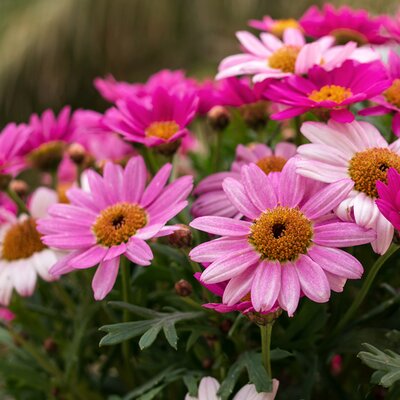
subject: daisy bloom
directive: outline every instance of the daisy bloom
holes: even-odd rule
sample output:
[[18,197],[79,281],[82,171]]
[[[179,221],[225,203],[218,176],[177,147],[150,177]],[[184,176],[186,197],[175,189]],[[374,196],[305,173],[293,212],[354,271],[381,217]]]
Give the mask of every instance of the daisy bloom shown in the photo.
[[26,165],[22,156],[22,149],[25,145],[30,135],[30,130],[25,124],[17,125],[13,123],[8,123],[0,133],[0,175],[6,174],[14,176],[22,170]]
[[390,87],[380,94],[370,100],[378,104],[378,106],[367,108],[360,111],[359,114],[364,116],[375,115],[383,115],[391,113],[393,114],[392,125],[392,129],[396,136],[400,137],[400,56],[392,51],[389,52],[388,67],[388,73],[391,85]]
[[52,281],[58,278],[50,274],[49,270],[58,260],[60,253],[48,247],[42,242],[40,234],[37,229],[37,219],[46,216],[48,207],[57,202],[57,196],[54,191],[46,188],[39,188],[33,194],[28,205],[30,215],[23,214],[18,217],[15,214],[4,209],[0,210],[1,217],[6,221],[0,225],[0,304],[7,306],[10,302],[13,289],[15,289],[20,296],[31,296],[35,288],[38,275],[46,281]]
[[93,83],[95,87],[102,97],[109,102],[113,103],[120,99],[133,96],[141,96],[143,92],[143,84],[133,84],[125,82],[120,81],[116,81],[112,75],[109,75],[104,78],[95,78]]
[[[215,378],[211,377],[205,377],[201,379],[199,386],[197,397],[193,397],[188,394],[185,396],[185,400],[222,400],[217,394],[220,387],[219,382]],[[232,400],[274,400],[279,386],[279,381],[275,379],[272,380],[273,386],[272,392],[268,393],[258,393],[256,390],[255,385],[251,384],[246,385],[234,396]]]
[[292,18],[275,20],[269,16],[265,16],[260,20],[250,20],[248,25],[258,30],[265,31],[271,33],[280,38],[282,37],[285,30],[289,28],[300,29],[301,31],[301,26],[297,20]]
[[400,203],[399,199],[400,185],[400,175],[398,171],[394,168],[389,168],[387,175],[387,185],[379,180],[376,184],[377,190],[379,197],[376,201],[377,206],[386,219],[393,225],[396,230],[400,230]]
[[331,120],[328,124],[316,122],[307,122],[302,125],[301,132],[311,143],[300,146],[297,151],[301,156],[297,171],[304,176],[327,183],[341,181],[345,178],[352,180],[352,190],[341,201],[336,211],[337,215],[344,220],[354,220],[358,225],[368,228],[372,228],[377,234],[376,240],[371,243],[375,252],[381,254],[385,253],[391,243],[393,235],[393,227],[379,211],[375,201],[378,195],[376,184],[377,180],[387,183],[387,170],[392,167],[400,172],[400,138],[389,145],[380,133],[373,125],[366,122],[354,122],[347,124],[341,124]]
[[386,23],[388,18],[383,16],[375,17],[371,17],[366,10],[355,10],[347,6],[343,6],[336,9],[333,5],[328,3],[324,5],[321,10],[316,6],[311,6],[302,17],[299,22],[307,35],[315,38],[319,38],[328,35],[332,35],[338,44],[343,44],[352,41],[356,42],[361,45],[366,44],[383,44],[388,40],[382,34],[382,29]]
[[240,218],[242,215],[230,201],[223,189],[222,185],[225,178],[230,177],[240,179],[240,170],[243,165],[254,163],[266,174],[270,174],[271,178],[282,170],[287,160],[296,155],[296,147],[293,143],[281,142],[276,145],[274,150],[263,144],[259,143],[254,143],[247,146],[239,144],[236,150],[236,158],[229,172],[221,172],[209,175],[198,184],[194,192],[198,197],[193,203],[191,211],[194,216],[197,217],[210,215],[228,217]]
[[198,100],[196,96],[192,94],[185,95],[171,94],[164,88],[160,87],[151,94],[151,105],[144,104],[137,98],[129,98],[117,101],[117,107],[110,110],[106,113],[104,120],[105,125],[114,131],[123,135],[126,140],[143,144],[148,147],[156,146],[167,143],[173,142],[187,135],[188,131],[186,127],[194,117],[196,112]]
[[76,269],[84,269],[99,265],[92,281],[95,300],[102,300],[113,288],[119,269],[120,258],[123,254],[134,263],[144,266],[149,265],[153,257],[152,251],[145,241],[151,238],[168,235],[175,230],[175,226],[166,226],[167,222],[185,208],[187,204],[186,199],[192,188],[192,176],[181,177],[166,187],[172,166],[168,164],[164,165],[146,187],[147,171],[142,156],[132,157],[124,170],[121,166],[109,162],[105,164],[103,177],[91,170],[86,171],[89,188],[89,192],[75,187],[66,192],[71,204],[56,204],[49,209],[49,217],[39,220],[38,229],[44,235],[42,239],[45,244],[62,250],[68,250],[70,254],[58,262],[50,272],[54,274],[64,274]]
[[375,232],[359,226],[352,222],[343,222],[334,217],[332,212],[348,195],[353,185],[351,179],[343,179],[314,193],[314,181],[304,178],[296,173],[296,159],[293,158],[287,162],[280,175],[277,184],[273,184],[270,178],[254,164],[242,167],[240,181],[230,178],[224,179],[223,188],[232,203],[247,219],[243,220],[211,216],[196,218],[190,225],[195,228],[221,237],[195,247],[190,254],[192,260],[201,263],[212,263],[202,272],[201,281],[208,285],[228,281],[222,300],[224,304],[232,305],[249,295],[254,308],[258,312],[270,310],[276,303],[291,316],[295,311],[302,293],[315,302],[328,302],[331,290],[342,292],[346,279],[359,279],[364,271],[357,259],[338,248],[358,245],[372,242],[376,237]]
[[355,53],[357,46],[356,42],[350,42],[343,46],[332,46],[335,38],[327,36],[307,45],[304,36],[298,29],[289,28],[284,31],[282,41],[270,33],[261,33],[260,40],[249,32],[241,31],[236,34],[245,52],[225,58],[219,65],[219,72],[215,78],[219,79],[242,75],[253,75],[253,82],[260,82],[269,78],[284,78],[294,74],[299,75],[307,73],[309,69],[315,65],[321,65],[326,70],[330,70],[342,64],[345,60],[353,58],[362,62],[371,61],[378,56],[371,50],[361,54]]
[[271,119],[280,120],[294,117],[312,111],[319,113],[330,112],[330,117],[340,122],[350,122],[354,120],[354,114],[348,109],[350,105],[369,99],[380,94],[390,86],[386,72],[381,62],[375,62],[359,64],[348,59],[343,65],[328,72],[318,65],[309,70],[308,77],[292,76],[285,80],[271,84],[265,91],[265,96],[270,100],[285,105],[286,109],[271,115]]

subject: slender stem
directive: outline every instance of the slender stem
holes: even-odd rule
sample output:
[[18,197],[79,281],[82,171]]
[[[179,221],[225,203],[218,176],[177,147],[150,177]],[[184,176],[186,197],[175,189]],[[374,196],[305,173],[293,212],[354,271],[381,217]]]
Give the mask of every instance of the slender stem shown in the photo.
[[218,131],[215,134],[216,138],[213,156],[212,163],[213,171],[215,172],[219,170],[220,159],[221,153],[222,144],[222,140],[224,132]]
[[29,215],[30,215],[30,213],[27,207],[24,202],[15,191],[14,191],[10,188],[8,188],[6,193],[15,204],[17,205],[19,213],[25,213]]
[[300,131],[301,126],[301,122],[300,117],[296,117],[294,118],[295,130],[295,143],[298,147],[299,146],[302,144],[302,135]]
[[261,336],[262,354],[262,358],[264,366],[270,378],[272,378],[272,373],[270,356],[271,350],[270,351],[271,343],[272,329],[274,321],[270,323],[265,324],[267,325],[260,325]]
[[342,330],[354,316],[356,312],[364,300],[369,291],[374,280],[377,274],[381,268],[385,263],[400,247],[396,244],[392,244],[385,254],[384,254],[378,258],[370,270],[360,290],[354,300],[352,304],[338,324],[336,328],[333,333],[334,335]]
[[147,165],[151,171],[153,175],[159,170],[159,166],[157,161],[154,155],[154,150],[150,148],[146,147],[145,146],[144,152],[146,156]]
[[170,177],[170,182],[172,182],[177,178],[178,172],[179,159],[179,155],[178,151],[173,155],[172,162],[172,171]]

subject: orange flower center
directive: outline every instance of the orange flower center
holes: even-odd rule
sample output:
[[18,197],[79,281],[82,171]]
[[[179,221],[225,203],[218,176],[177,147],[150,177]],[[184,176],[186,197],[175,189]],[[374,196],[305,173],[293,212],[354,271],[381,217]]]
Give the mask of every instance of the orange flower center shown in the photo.
[[8,229],[3,240],[2,258],[8,261],[12,261],[29,258],[35,253],[43,250],[47,247],[42,243],[40,235],[36,228],[36,222],[33,218],[29,218],[24,221],[18,222]]
[[268,156],[260,159],[256,164],[264,173],[268,175],[271,172],[278,172],[282,171],[283,168],[286,163],[287,160],[284,158],[279,156],[271,155],[273,156]]
[[328,101],[332,101],[338,104],[342,103],[345,100],[352,96],[351,90],[342,86],[334,85],[326,85],[317,90],[313,90],[308,96],[308,98],[316,102]]
[[350,161],[349,167],[348,169],[349,175],[355,184],[353,189],[360,191],[373,198],[377,197],[376,181],[381,181],[387,184],[387,170],[391,167],[395,168],[400,173],[400,156],[387,148],[372,148],[361,152],[356,153]]
[[127,203],[119,203],[102,210],[92,227],[92,230],[97,239],[97,243],[106,247],[110,247],[125,243],[136,233],[138,229],[142,228],[146,225],[148,220],[147,215],[144,209],[138,205]]
[[400,79],[395,79],[390,87],[384,92],[384,96],[388,102],[394,105],[399,108],[400,108]]
[[162,121],[160,122],[154,122],[147,128],[145,132],[146,136],[151,137],[157,137],[167,141],[175,134],[179,131],[180,128],[178,124],[174,121]]
[[281,20],[276,20],[274,24],[270,27],[270,32],[278,37],[282,37],[285,30],[289,28],[295,28],[299,30],[300,26],[297,20],[293,19],[279,19]]
[[248,238],[249,243],[253,246],[260,255],[262,259],[275,260],[282,262],[295,260],[301,254],[305,254],[311,243],[313,235],[313,230],[311,221],[298,209],[279,206],[274,209],[269,209],[262,213],[259,218],[254,221],[251,227],[251,232]]
[[268,65],[272,68],[280,70],[287,73],[295,73],[295,66],[296,60],[300,50],[300,47],[291,45],[287,45],[289,46],[284,46],[277,50],[269,57],[268,61]]

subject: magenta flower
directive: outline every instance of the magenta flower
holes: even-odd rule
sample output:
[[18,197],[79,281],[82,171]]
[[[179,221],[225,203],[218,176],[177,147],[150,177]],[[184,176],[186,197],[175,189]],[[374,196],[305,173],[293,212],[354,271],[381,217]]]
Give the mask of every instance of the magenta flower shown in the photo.
[[372,248],[379,254],[385,253],[391,243],[393,236],[393,227],[380,213],[375,202],[378,195],[376,185],[377,181],[387,182],[387,171],[391,166],[400,172],[400,138],[389,145],[376,128],[367,122],[354,122],[347,124],[341,124],[331,120],[327,124],[315,122],[307,122],[302,125],[301,132],[311,143],[298,147],[298,153],[302,156],[298,163],[298,172],[303,176],[327,183],[333,183],[346,178],[353,182],[353,188],[339,204],[336,213],[343,220],[353,220],[360,226],[373,229],[377,234],[376,240],[372,242]]
[[364,116],[373,115],[383,115],[393,113],[392,125],[392,129],[396,136],[400,137],[400,56],[390,50],[388,65],[388,73],[391,84],[392,85],[381,94],[380,94],[370,100],[378,104],[378,106],[367,108],[360,111],[359,114]]
[[379,197],[375,202],[379,210],[388,221],[393,225],[395,229],[400,230],[400,199],[399,195],[400,189],[400,175],[398,171],[394,168],[389,168],[387,175],[387,185],[381,181],[376,182],[377,190]]
[[0,133],[0,174],[9,174],[13,176],[17,175],[26,165],[22,156],[23,154],[22,148],[25,146],[31,132],[27,126],[22,124],[18,125],[9,122]]
[[350,42],[343,46],[333,46],[334,38],[330,36],[326,36],[312,43],[306,44],[304,36],[298,29],[289,28],[284,31],[282,41],[270,33],[261,33],[260,40],[249,32],[243,31],[237,32],[237,36],[245,52],[225,58],[220,64],[217,79],[243,75],[253,75],[253,82],[260,82],[269,78],[284,78],[294,74],[299,75],[307,73],[309,69],[316,65],[321,65],[326,70],[330,70],[342,64],[345,60],[354,59],[363,62],[377,60],[377,55],[371,49],[365,49],[360,52],[355,42]]
[[392,40],[398,43],[400,43],[400,12],[398,12],[394,18],[392,18],[388,17],[385,23],[384,35],[388,40]]
[[112,75],[109,75],[104,78],[96,78],[93,83],[95,87],[102,97],[109,102],[113,103],[120,99],[128,97],[137,96],[141,97],[144,91],[143,84],[133,84],[125,82],[120,81],[116,81]]
[[328,302],[331,290],[342,291],[346,279],[359,279],[364,271],[358,259],[337,248],[358,245],[371,242],[376,238],[375,232],[361,227],[352,222],[343,222],[334,217],[332,210],[346,198],[352,187],[352,182],[348,179],[344,179],[313,194],[314,190],[314,182],[296,174],[296,161],[294,157],[285,166],[280,175],[278,185],[274,185],[269,178],[254,164],[242,167],[240,181],[227,177],[222,186],[233,205],[249,220],[237,220],[229,218],[211,216],[197,218],[191,223],[191,227],[222,237],[202,244],[193,249],[190,254],[192,260],[202,263],[211,263],[201,275],[201,281],[208,285],[228,281],[222,298],[223,304],[232,305],[249,295],[255,310],[263,312],[271,309],[276,303],[291,316],[295,311],[302,293],[315,302]]
[[348,109],[350,105],[369,99],[380,94],[390,86],[385,69],[380,61],[363,64],[359,64],[349,60],[344,62],[343,65],[329,72],[318,66],[313,67],[308,73],[308,77],[292,76],[285,80],[271,84],[265,91],[266,98],[286,106],[286,109],[271,115],[271,119],[281,120],[294,117],[310,111],[323,112],[329,112],[331,117],[339,122],[350,122],[354,120],[354,115]]
[[186,199],[192,188],[192,176],[181,177],[165,188],[172,166],[168,164],[164,165],[146,187],[147,171],[142,156],[131,158],[125,169],[110,162],[105,165],[103,177],[93,171],[87,171],[89,192],[75,188],[66,192],[71,204],[57,204],[50,208],[49,213],[50,217],[38,221],[38,229],[43,235],[43,242],[49,246],[72,252],[53,267],[50,273],[57,274],[64,274],[76,269],[88,268],[99,264],[92,283],[95,300],[101,300],[112,290],[119,268],[120,257],[124,255],[134,263],[145,266],[149,265],[153,256],[150,248],[145,241],[151,238],[168,235],[174,231],[175,226],[166,226],[167,222],[188,205]]
[[354,41],[360,44],[384,44],[387,40],[382,34],[382,30],[388,18],[383,16],[375,17],[371,17],[366,10],[355,10],[347,6],[343,6],[336,9],[332,4],[325,4],[320,11],[317,6],[311,6],[302,17],[299,22],[307,35],[315,38],[319,38],[330,34],[336,38],[337,43],[342,44],[350,41]]
[[285,30],[290,28],[299,29],[301,30],[301,26],[297,20],[292,18],[275,20],[267,15],[262,18],[262,20],[249,20],[249,26],[259,30],[268,32],[273,34],[278,37],[282,37]]
[[220,216],[225,217],[240,218],[242,215],[231,202],[223,189],[222,185],[225,178],[229,177],[239,179],[240,175],[240,170],[243,165],[247,165],[254,162],[265,174],[269,174],[271,179],[282,170],[287,160],[294,156],[296,152],[296,145],[289,143],[281,142],[276,145],[274,152],[265,144],[257,143],[248,146],[238,145],[236,152],[236,158],[229,172],[220,172],[210,175],[202,180],[197,186],[194,192],[198,197],[193,203],[191,211],[194,217],[209,216]]
[[116,132],[122,134],[126,140],[143,144],[149,147],[175,141],[187,135],[188,131],[186,127],[194,117],[197,109],[198,99],[194,94],[182,95],[168,93],[164,88],[158,87],[151,96],[151,105],[144,104],[139,98],[129,98],[117,101],[117,107],[109,110],[106,114],[104,120],[105,125]]

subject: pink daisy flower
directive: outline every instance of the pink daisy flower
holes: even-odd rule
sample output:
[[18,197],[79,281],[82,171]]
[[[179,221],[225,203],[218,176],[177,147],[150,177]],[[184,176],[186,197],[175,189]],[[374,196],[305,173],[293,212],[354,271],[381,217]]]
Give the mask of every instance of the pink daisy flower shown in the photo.
[[52,281],[58,278],[56,276],[50,275],[49,270],[58,260],[61,254],[55,250],[48,247],[42,242],[40,234],[37,229],[37,219],[47,215],[47,209],[58,200],[57,195],[54,191],[46,188],[39,188],[33,194],[28,205],[30,215],[23,214],[17,217],[17,215],[4,209],[0,210],[0,216],[5,222],[0,225],[0,304],[8,307],[14,288],[20,296],[31,296],[34,292],[38,275],[46,281]]
[[265,31],[271,33],[280,38],[282,37],[285,30],[290,28],[297,29],[301,30],[302,29],[299,23],[296,19],[291,18],[274,20],[274,19],[267,15],[262,18],[262,20],[250,20],[248,25],[258,30]]
[[137,98],[129,98],[117,101],[117,107],[109,110],[106,114],[104,120],[105,125],[116,132],[122,134],[126,140],[143,144],[149,147],[157,146],[166,143],[170,143],[182,138],[188,134],[187,126],[195,116],[198,100],[194,94],[182,95],[168,93],[164,88],[159,87],[151,94],[151,106],[145,104]]
[[133,84],[121,81],[116,81],[112,75],[109,75],[104,78],[96,78],[93,83],[95,87],[102,97],[109,102],[113,103],[120,99],[133,96],[142,96],[144,91],[143,84]]
[[75,188],[66,192],[71,204],[57,204],[50,208],[49,213],[50,217],[38,221],[38,229],[44,235],[42,239],[46,245],[72,252],[52,268],[51,274],[64,274],[76,269],[88,268],[99,264],[92,283],[95,300],[101,300],[112,290],[118,273],[120,258],[123,255],[136,264],[145,266],[150,264],[153,257],[151,249],[145,241],[154,237],[169,235],[176,227],[166,226],[167,222],[185,208],[187,204],[186,199],[192,188],[192,176],[181,177],[165,188],[172,166],[168,164],[164,165],[146,187],[147,169],[141,156],[131,158],[124,170],[121,166],[109,162],[105,165],[103,177],[91,170],[86,172],[90,192]]
[[[381,62],[375,62],[363,64],[359,64],[349,60],[344,62],[343,65],[328,72],[318,65],[314,67],[308,72],[308,77],[292,76],[283,81],[271,84],[265,91],[265,96],[272,101],[285,105],[286,109],[271,115],[271,119],[281,120],[294,117],[310,111],[323,112],[329,112],[331,117],[340,122],[350,122],[354,120],[354,114],[348,109],[350,105],[369,99],[380,94],[390,86],[385,70]],[[370,80],[372,75],[374,79]]]
[[[278,390],[279,385],[279,381],[273,378],[273,387],[272,392],[268,393],[267,392],[259,393],[257,391],[254,384],[248,384],[242,387],[232,400],[274,400]],[[220,387],[219,382],[215,378],[211,377],[203,377],[200,382],[197,397],[193,397],[188,394],[185,396],[185,400],[221,400],[217,393]]]
[[311,143],[299,147],[298,152],[301,156],[297,171],[302,175],[322,182],[331,183],[343,180],[345,178],[352,180],[352,189],[341,201],[336,211],[337,215],[344,220],[354,220],[358,225],[375,230],[378,236],[372,243],[373,250],[380,254],[385,253],[391,243],[393,235],[393,227],[380,212],[375,202],[378,195],[375,183],[379,181],[387,182],[387,171],[391,166],[400,172],[400,139],[389,145],[376,128],[367,122],[354,122],[347,124],[341,124],[331,120],[328,124],[316,122],[307,122],[302,125],[301,132]]
[[13,123],[8,123],[0,133],[0,174],[8,174],[14,176],[18,174],[26,165],[22,156],[22,150],[28,140],[30,133],[29,129],[25,124],[17,125]]
[[213,215],[218,216],[234,218],[240,218],[242,215],[231,202],[223,189],[222,185],[225,178],[229,177],[239,179],[240,175],[240,170],[243,165],[247,165],[254,162],[265,174],[269,174],[272,178],[281,171],[287,161],[296,154],[296,146],[290,143],[280,142],[276,146],[274,151],[266,145],[260,143],[256,143],[246,146],[239,144],[236,150],[236,158],[229,172],[221,172],[210,175],[201,181],[197,186],[194,192],[198,197],[194,202],[191,210],[192,214],[196,217]]
[[400,185],[400,175],[398,171],[394,168],[389,168],[387,175],[387,184],[380,181],[376,182],[377,190],[379,197],[376,201],[377,206],[385,218],[393,225],[396,230],[400,230],[400,203],[399,199]]
[[382,29],[388,18],[383,16],[375,17],[371,17],[366,10],[355,10],[347,6],[343,6],[336,9],[332,4],[325,4],[320,11],[317,6],[311,6],[302,17],[299,22],[307,35],[315,38],[319,38],[327,35],[331,35],[335,37],[338,44],[346,43],[350,41],[354,41],[360,44],[384,44],[387,40],[382,34]]
[[392,40],[398,43],[400,43],[400,12],[398,12],[394,18],[392,18],[388,17],[385,23],[384,35],[388,40]]
[[380,94],[370,100],[378,104],[378,106],[367,108],[359,112],[360,115],[368,116],[371,115],[383,115],[393,113],[394,115],[392,121],[392,129],[397,136],[400,136],[400,56],[390,50],[388,64],[388,73],[391,85],[390,87]]
[[195,247],[190,254],[192,260],[201,263],[212,263],[202,272],[201,281],[208,285],[228,281],[222,300],[224,304],[232,305],[249,295],[255,310],[263,312],[271,309],[276,303],[291,316],[295,311],[302,293],[315,302],[328,302],[331,290],[342,291],[346,279],[359,279],[364,271],[358,260],[338,248],[358,245],[371,242],[376,238],[375,232],[359,226],[352,222],[343,222],[334,217],[332,212],[348,195],[353,185],[350,179],[343,179],[314,193],[314,182],[296,174],[296,161],[293,157],[283,168],[277,186],[254,164],[242,167],[240,181],[228,177],[223,183],[223,187],[228,197],[238,210],[248,220],[236,220],[231,218],[210,216],[196,218],[190,225],[194,228],[222,237]]
[[269,78],[283,78],[294,74],[299,75],[307,73],[309,69],[315,65],[321,65],[326,70],[330,70],[340,65],[346,60],[352,58],[360,59],[360,62],[370,61],[378,57],[371,50],[369,56],[365,52],[361,54],[355,53],[357,45],[354,41],[342,46],[331,47],[335,39],[329,35],[307,45],[303,34],[298,29],[285,29],[282,41],[270,33],[261,33],[260,40],[249,32],[241,31],[236,34],[245,52],[225,58],[220,64],[217,79],[243,75],[253,75],[253,82],[259,82]]

